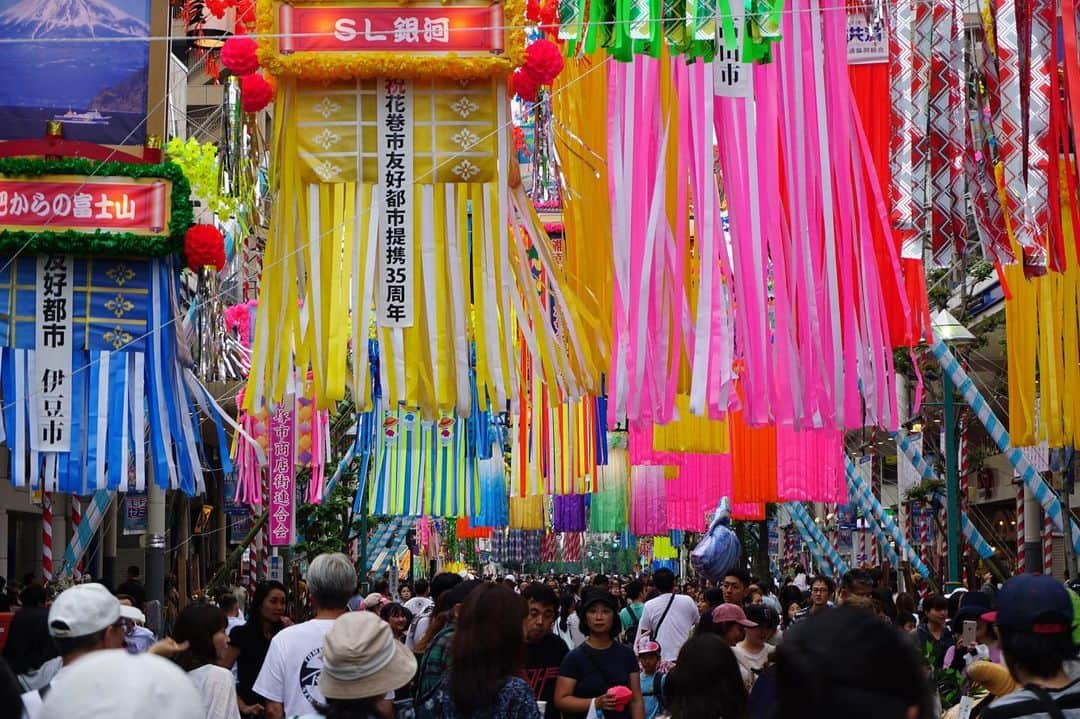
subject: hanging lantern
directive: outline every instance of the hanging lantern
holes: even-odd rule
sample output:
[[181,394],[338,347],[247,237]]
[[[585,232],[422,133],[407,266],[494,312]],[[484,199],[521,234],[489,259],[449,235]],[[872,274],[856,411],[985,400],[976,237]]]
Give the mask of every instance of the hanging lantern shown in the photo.
[[213,0],[191,0],[188,7],[188,37],[193,38],[195,45],[200,48],[211,49],[221,48],[224,44],[226,39],[234,33],[236,21],[236,11],[234,7],[228,6],[223,3],[218,4]]

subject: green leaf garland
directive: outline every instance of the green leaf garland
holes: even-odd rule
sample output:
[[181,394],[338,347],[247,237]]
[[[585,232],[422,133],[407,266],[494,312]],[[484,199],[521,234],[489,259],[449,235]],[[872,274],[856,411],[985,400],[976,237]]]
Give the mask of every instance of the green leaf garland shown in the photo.
[[29,178],[47,175],[70,175],[102,177],[155,178],[171,181],[171,211],[168,236],[146,236],[133,233],[90,232],[70,230],[56,232],[46,231],[0,230],[0,254],[28,253],[33,254],[63,253],[78,256],[129,256],[156,257],[172,254],[182,249],[185,231],[194,224],[194,212],[190,197],[190,185],[180,167],[173,163],[149,164],[114,162],[103,163],[80,158],[45,159],[22,158],[0,158],[0,175],[11,178]]

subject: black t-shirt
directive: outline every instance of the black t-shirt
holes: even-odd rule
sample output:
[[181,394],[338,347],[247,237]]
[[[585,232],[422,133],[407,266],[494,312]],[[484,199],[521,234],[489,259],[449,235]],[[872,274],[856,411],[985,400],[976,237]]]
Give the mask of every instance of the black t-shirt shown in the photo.
[[561,664],[569,650],[565,642],[553,634],[549,633],[535,644],[526,643],[526,656],[522,677],[529,685],[538,700],[547,702],[545,714],[545,719],[557,719],[560,715],[554,704],[554,688]]
[[141,609],[146,601],[146,591],[144,585],[137,580],[129,579],[117,586],[115,593],[119,595],[126,595],[131,597],[135,607]]
[[[635,654],[628,646],[615,642],[610,648],[603,650],[594,649],[586,644],[582,644],[567,654],[560,667],[559,674],[577,681],[572,693],[573,697],[593,699],[604,694],[612,687],[621,685],[629,688],[631,675],[638,674],[640,670]],[[629,719],[630,715],[628,708],[622,712],[604,711],[604,719]],[[564,713],[564,719],[583,719],[585,714]]]
[[955,639],[952,633],[947,626],[943,629],[940,639],[935,640],[929,628],[928,624],[924,623],[919,626],[916,634],[920,653],[923,652],[926,644],[931,644],[933,651],[932,661],[934,669],[942,669],[944,664],[944,658],[948,648],[955,645]]
[[253,691],[253,686],[261,669],[272,639],[266,638],[261,628],[261,622],[255,620],[234,628],[229,636],[230,645],[239,651],[237,662],[237,695],[247,704],[263,703],[265,699]]

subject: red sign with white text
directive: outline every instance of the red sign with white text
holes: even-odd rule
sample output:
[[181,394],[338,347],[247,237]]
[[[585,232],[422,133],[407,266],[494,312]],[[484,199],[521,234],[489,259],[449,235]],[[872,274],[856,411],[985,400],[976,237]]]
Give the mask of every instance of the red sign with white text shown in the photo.
[[46,231],[61,232],[68,230],[118,232],[152,235],[167,235],[171,184],[166,180],[150,179],[143,181],[118,178],[101,178],[70,176],[47,176],[33,179],[11,179],[0,176],[0,230]]
[[504,43],[503,13],[501,4],[486,6],[429,6],[361,7],[308,7],[282,4],[279,18],[280,52],[355,52],[378,51],[429,52],[502,52]]

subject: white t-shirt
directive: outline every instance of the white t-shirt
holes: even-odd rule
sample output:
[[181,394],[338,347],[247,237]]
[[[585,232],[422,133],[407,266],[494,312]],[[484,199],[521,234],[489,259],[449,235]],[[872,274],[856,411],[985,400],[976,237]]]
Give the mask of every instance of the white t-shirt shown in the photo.
[[285,716],[301,715],[315,713],[313,701],[322,704],[324,700],[317,686],[318,678],[322,665],[321,655],[323,639],[333,624],[333,620],[323,619],[314,619],[282,629],[272,640],[261,670],[253,686],[254,691],[268,700],[283,703]]
[[776,648],[766,643],[760,651],[752,652],[745,647],[745,642],[740,642],[733,648],[733,652],[739,664],[744,683],[749,691],[758,676],[755,672],[760,672],[765,666],[769,657]]
[[189,672],[188,675],[202,699],[207,719],[240,719],[234,680],[230,670],[214,665],[205,665]]
[[[31,691],[26,692],[21,695],[23,710],[22,719],[36,719],[40,715],[43,704],[43,699],[40,693],[40,689],[36,689]],[[66,667],[61,665],[49,682],[45,683],[50,687],[49,691],[55,688],[59,682],[63,680]]]
[[658,623],[670,603],[670,607],[655,639],[661,648],[661,657],[663,661],[675,661],[682,646],[686,642],[699,618],[697,603],[687,595],[678,595],[664,594],[645,603],[639,626],[639,637],[649,634]]

